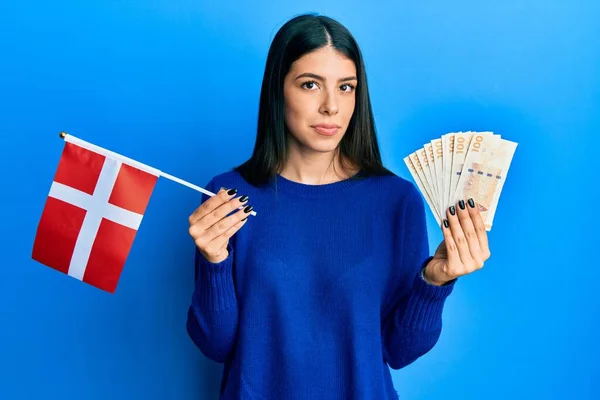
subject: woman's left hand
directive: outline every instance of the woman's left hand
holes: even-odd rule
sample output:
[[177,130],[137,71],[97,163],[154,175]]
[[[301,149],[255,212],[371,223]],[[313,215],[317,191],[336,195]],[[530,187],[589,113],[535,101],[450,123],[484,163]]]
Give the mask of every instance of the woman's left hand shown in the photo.
[[487,234],[484,222],[474,201],[470,199],[466,203],[462,200],[458,202],[456,206],[449,207],[447,211],[447,217],[442,226],[442,230],[444,238],[438,247],[433,257],[424,269],[423,274],[426,281],[437,286],[443,285],[457,278],[471,273],[482,268],[485,262],[491,255],[489,248]]

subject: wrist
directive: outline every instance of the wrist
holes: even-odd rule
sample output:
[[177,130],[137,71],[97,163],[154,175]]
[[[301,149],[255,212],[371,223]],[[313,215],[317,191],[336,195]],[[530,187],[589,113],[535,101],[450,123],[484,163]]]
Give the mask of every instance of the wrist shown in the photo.
[[421,276],[424,281],[429,284],[435,286],[444,286],[448,284],[452,281],[450,280],[444,280],[440,279],[434,275],[432,274],[431,273],[429,268],[428,270],[427,265],[421,269]]

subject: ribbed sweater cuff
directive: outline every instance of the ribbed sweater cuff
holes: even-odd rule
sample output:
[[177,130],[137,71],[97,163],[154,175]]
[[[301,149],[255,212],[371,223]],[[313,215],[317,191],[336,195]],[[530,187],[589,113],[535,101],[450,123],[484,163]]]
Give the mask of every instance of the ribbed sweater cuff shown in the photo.
[[233,277],[233,248],[228,244],[229,255],[226,259],[218,263],[213,263],[209,261],[196,249],[196,260],[199,273],[195,291],[196,301],[201,309],[208,311],[220,311],[228,309],[236,305],[236,298]]
[[422,279],[420,272],[414,278],[414,282],[412,290],[402,322],[402,326],[409,330],[426,331],[435,330],[441,328],[441,320],[444,304],[447,298],[452,292],[457,280],[454,280],[446,285],[442,286],[431,285]]

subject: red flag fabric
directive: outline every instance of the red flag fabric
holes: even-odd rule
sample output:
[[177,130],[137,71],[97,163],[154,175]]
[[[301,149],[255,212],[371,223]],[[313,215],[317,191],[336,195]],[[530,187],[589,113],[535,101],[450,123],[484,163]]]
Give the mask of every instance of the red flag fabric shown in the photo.
[[66,142],[38,226],[33,246],[32,257],[36,261],[103,290],[114,293],[126,260],[157,180],[158,176],[120,159],[101,154],[70,142]]

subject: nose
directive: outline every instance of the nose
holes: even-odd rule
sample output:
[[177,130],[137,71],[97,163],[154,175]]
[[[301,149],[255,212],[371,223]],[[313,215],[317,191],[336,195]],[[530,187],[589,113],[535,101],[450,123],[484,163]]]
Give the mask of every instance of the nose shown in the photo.
[[324,91],[324,96],[319,112],[326,115],[331,116],[335,115],[339,112],[339,107],[337,99],[335,93],[331,93],[331,91]]

